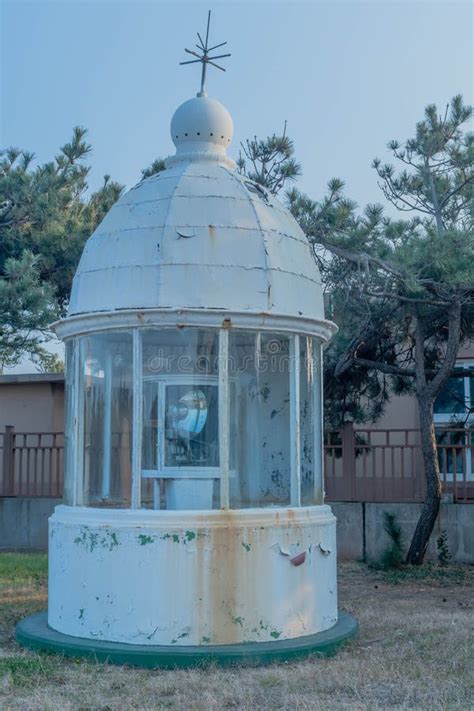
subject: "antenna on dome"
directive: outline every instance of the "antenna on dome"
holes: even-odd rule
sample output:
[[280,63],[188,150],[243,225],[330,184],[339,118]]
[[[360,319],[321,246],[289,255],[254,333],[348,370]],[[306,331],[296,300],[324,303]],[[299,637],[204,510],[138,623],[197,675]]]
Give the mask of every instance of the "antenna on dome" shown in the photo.
[[209,56],[210,53],[219,48],[227,44],[227,42],[223,42],[212,47],[208,46],[211,11],[209,10],[208,15],[205,42],[202,39],[201,34],[197,33],[199,44],[195,45],[201,53],[199,54],[193,50],[185,48],[185,52],[196,57],[197,59],[181,62],[180,65],[183,65],[197,63],[202,63],[201,84],[201,89],[197,96],[206,96],[205,87],[207,65],[209,64],[223,71],[226,71],[224,67],[216,64],[214,60],[230,57],[231,53],[213,56]]

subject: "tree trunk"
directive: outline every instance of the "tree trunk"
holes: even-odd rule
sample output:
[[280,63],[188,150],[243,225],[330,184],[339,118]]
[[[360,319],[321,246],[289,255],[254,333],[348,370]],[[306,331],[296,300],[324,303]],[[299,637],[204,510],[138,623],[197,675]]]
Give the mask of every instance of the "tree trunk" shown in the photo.
[[419,415],[422,451],[426,483],[426,497],[406,558],[406,563],[414,565],[421,565],[423,561],[431,534],[433,530],[440,507],[441,495],[441,483],[433,418],[433,402],[427,399],[426,393],[422,392],[418,396]]
[[415,360],[416,394],[418,403],[421,439],[426,485],[426,497],[406,558],[406,564],[421,565],[439,512],[442,491],[433,418],[433,408],[435,399],[450,376],[455,364],[460,341],[461,325],[461,302],[457,300],[451,304],[448,314],[448,336],[444,361],[431,381],[427,381],[425,368],[424,329],[422,321],[417,314],[415,318]]

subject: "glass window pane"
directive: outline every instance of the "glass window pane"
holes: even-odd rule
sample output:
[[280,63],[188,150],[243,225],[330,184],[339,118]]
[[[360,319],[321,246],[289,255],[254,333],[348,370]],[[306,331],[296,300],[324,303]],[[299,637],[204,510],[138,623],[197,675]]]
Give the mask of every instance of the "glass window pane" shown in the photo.
[[440,414],[453,415],[465,412],[465,403],[464,378],[462,377],[451,377],[439,394],[434,404],[434,414]]
[[130,333],[116,332],[117,333],[95,334],[81,339],[82,372],[84,400],[84,466],[83,505],[100,506],[130,507],[131,487],[132,394],[132,337]]
[[65,343],[65,426],[64,449],[64,477],[63,500],[66,505],[75,505],[75,469],[76,465],[75,448],[76,440],[74,402],[74,387],[78,386],[75,382],[75,369],[76,357],[75,353],[76,341],[73,338]]
[[290,432],[289,379],[289,339],[285,335],[239,331],[230,331],[229,336],[229,368],[231,403],[230,426],[230,506],[235,508],[290,505]]
[[458,429],[436,429],[436,436],[438,460],[442,480],[452,481],[455,474],[457,479],[462,479],[465,457],[467,451],[466,446],[468,442],[469,431],[460,428]]
[[143,469],[149,470],[157,469],[158,465],[158,388],[156,383],[152,381],[145,381],[143,389],[143,414],[142,455],[142,465]]
[[142,333],[143,371],[143,429],[142,452],[142,506],[150,508],[187,509],[210,509],[219,507],[218,386],[218,330],[187,328],[175,329],[146,329]]
[[208,375],[217,375],[218,369],[217,330],[189,328],[170,328],[168,329],[147,329],[142,331],[143,377],[166,377],[174,375],[181,377],[190,376],[199,381],[200,377]]
[[314,411],[313,403],[314,387],[314,364],[311,339],[300,337],[300,422],[301,444],[301,501],[302,505],[314,504]]
[[301,505],[313,505],[317,503],[322,503],[322,435],[321,412],[321,347],[319,341],[310,337],[300,337],[300,420],[301,442]]

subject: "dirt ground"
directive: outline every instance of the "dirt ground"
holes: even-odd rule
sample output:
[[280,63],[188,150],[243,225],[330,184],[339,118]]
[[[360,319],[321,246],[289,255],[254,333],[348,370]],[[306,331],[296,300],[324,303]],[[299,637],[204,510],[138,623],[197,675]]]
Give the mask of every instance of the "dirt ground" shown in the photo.
[[14,623],[23,616],[46,606],[46,557],[42,555],[0,554],[0,706],[2,710],[112,711],[170,709],[181,711],[247,710],[418,709],[474,709],[474,569],[460,566],[444,568],[430,566],[404,572],[382,572],[354,563],[341,564],[339,572],[340,608],[356,616],[360,624],[360,635],[334,657],[259,668],[206,669],[185,671],[142,670],[62,659],[56,656],[32,654],[20,649],[14,640]]

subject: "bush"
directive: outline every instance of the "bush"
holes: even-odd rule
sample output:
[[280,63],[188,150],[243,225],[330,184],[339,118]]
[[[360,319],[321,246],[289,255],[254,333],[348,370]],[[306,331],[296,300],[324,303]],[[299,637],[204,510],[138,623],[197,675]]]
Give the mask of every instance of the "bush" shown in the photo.
[[439,565],[444,567],[449,565],[452,556],[449,550],[448,543],[447,532],[446,530],[442,530],[440,535],[437,540],[437,553],[438,561]]
[[384,551],[380,560],[380,567],[386,570],[401,567],[403,562],[402,531],[395,514],[385,511],[383,514],[384,521],[383,526],[386,533],[390,540],[390,544]]

